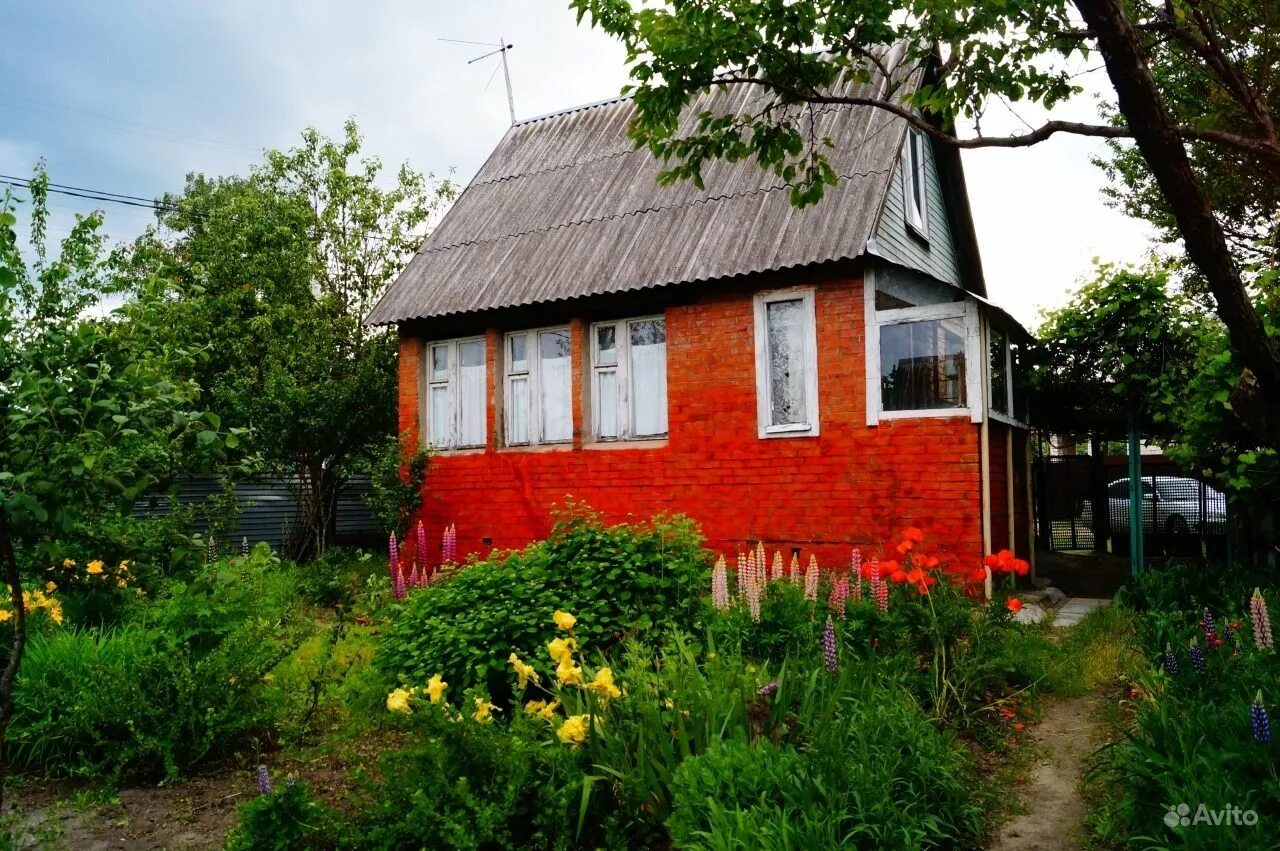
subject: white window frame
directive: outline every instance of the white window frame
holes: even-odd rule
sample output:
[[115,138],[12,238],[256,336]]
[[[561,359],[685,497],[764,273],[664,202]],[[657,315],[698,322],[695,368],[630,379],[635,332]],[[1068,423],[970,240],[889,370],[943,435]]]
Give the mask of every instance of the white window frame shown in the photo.
[[[816,330],[815,289],[811,287],[798,287],[759,293],[754,296],[754,326],[758,429],[758,438],[815,437],[820,433],[818,368]],[[775,425],[771,423],[772,406],[767,324],[767,305],[776,302],[801,300],[804,326],[804,362],[806,367],[805,386],[807,423]]]
[[[968,417],[975,423],[981,423],[985,406],[983,385],[987,380],[986,357],[980,316],[976,302],[966,297],[963,301],[879,311],[875,307],[876,286],[874,268],[868,268],[864,274],[864,298],[866,381],[866,417],[868,426],[876,426],[881,420]],[[887,411],[882,406],[880,355],[880,330],[883,326],[921,321],[963,318],[965,325],[965,356],[967,365],[978,364],[978,368],[968,367],[965,387],[966,407]]]
[[[546,332],[563,332],[569,334],[571,348],[570,357],[572,366],[572,328],[566,324],[507,332],[503,337],[503,415],[502,432],[505,446],[523,448],[543,446],[563,446],[573,444],[572,429],[569,437],[559,440],[546,440],[543,436],[544,425],[541,412],[541,375],[540,334]],[[518,373],[514,377],[526,376],[529,384],[529,407],[526,413],[528,420],[529,440],[516,442],[511,439],[510,428],[510,412],[512,408],[510,343],[511,337],[526,336],[526,352],[527,372]],[[572,395],[573,379],[571,365],[569,422],[573,422],[573,400]]]
[[[929,238],[928,225],[928,139],[924,134],[913,128],[908,128],[903,150],[902,165],[905,222],[917,235],[926,240]],[[915,190],[918,185],[920,189],[918,205]]]
[[[423,445],[439,451],[482,449],[487,446],[487,428],[482,428],[481,442],[473,444],[460,444],[462,412],[459,393],[461,367],[459,349],[462,344],[479,343],[485,347],[484,356],[485,378],[481,386],[488,387],[488,370],[486,337],[480,336],[425,342],[420,356],[419,385],[422,389],[419,402],[421,441]],[[431,391],[434,386],[446,386],[449,412],[448,439],[443,446],[431,442]],[[446,378],[438,380],[434,378],[434,349],[441,346],[447,347],[449,351],[449,366]],[[487,420],[487,400],[482,397],[486,410],[484,415]]]
[[[988,372],[987,379],[988,413],[993,420],[1017,427],[1028,428],[1027,423],[1016,416],[1014,404],[1015,388],[1014,366],[1012,356],[1012,336],[1007,329],[998,329],[1004,338],[1003,354],[1005,359],[1006,389],[1007,395],[1006,404],[1008,413],[1003,413],[990,406],[990,397],[994,391],[992,381],[993,377],[990,373],[989,355],[984,364],[984,370]],[[987,349],[989,353],[990,336],[993,326],[988,318],[984,324],[986,336]]]
[[[666,331],[666,319],[664,315],[651,315],[594,323],[588,326],[591,378],[590,388],[593,441],[607,443],[630,441],[666,440],[669,433],[669,418],[667,431],[657,434],[638,435],[636,431],[634,406],[632,402],[632,391],[630,327],[635,323],[651,321],[663,322],[664,336]],[[618,435],[605,437],[600,435],[601,407],[600,376],[610,372],[615,373],[617,390],[617,413]],[[617,363],[613,365],[600,365],[597,329],[612,326],[615,330],[615,350],[617,354]],[[665,397],[662,404],[667,405]]]

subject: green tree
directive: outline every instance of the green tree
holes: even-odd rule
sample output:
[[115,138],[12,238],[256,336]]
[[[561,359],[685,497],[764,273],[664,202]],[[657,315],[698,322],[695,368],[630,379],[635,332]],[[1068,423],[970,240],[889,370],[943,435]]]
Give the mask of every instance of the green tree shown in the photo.
[[146,280],[122,306],[102,316],[104,296],[118,295],[122,285],[102,256],[101,213],[80,216],[55,257],[46,252],[47,179],[39,169],[31,184],[31,263],[22,256],[15,229],[17,200],[7,193],[0,201],[0,558],[12,605],[11,640],[0,676],[0,791],[3,787],[3,740],[13,709],[12,693],[26,643],[23,568],[46,564],[57,536],[98,515],[126,512],[148,487],[237,441],[234,434],[222,431],[218,417],[198,408],[199,388],[191,376],[199,352],[186,347],[163,321],[158,282]]
[[[622,41],[628,52],[637,111],[632,137],[672,163],[666,179],[698,179],[704,165],[717,159],[749,159],[792,183],[794,204],[816,203],[837,178],[823,151],[830,141],[812,137],[810,120],[813,106],[866,105],[895,114],[942,144],[963,148],[1029,146],[1061,133],[1131,141],[1168,218],[1203,280],[1240,362],[1256,383],[1255,404],[1239,408],[1260,441],[1280,447],[1280,344],[1253,298],[1231,246],[1205,168],[1205,153],[1269,180],[1272,193],[1280,166],[1280,139],[1275,118],[1280,102],[1280,6],[1269,0],[1024,0],[995,3],[987,0],[776,0],[674,0],[640,6],[625,0],[572,0],[570,7]],[[1033,101],[1049,108],[1079,93],[1074,60],[1101,57],[1115,97],[1112,119],[1093,124],[1052,120],[1022,135],[955,137],[956,120],[980,117],[992,101]],[[738,116],[702,115],[692,127],[680,128],[680,114],[696,93],[712,85],[755,87],[764,95],[758,107]],[[867,95],[848,83],[867,80],[874,67],[892,80],[879,95]],[[885,44],[901,44],[905,53],[897,68],[884,68]],[[1180,67],[1208,94],[1176,87]]]
[[363,316],[420,243],[427,223],[453,195],[452,185],[401,167],[385,188],[381,161],[361,155],[361,140],[355,122],[347,122],[342,139],[328,140],[312,129],[304,132],[298,149],[267,152],[265,161],[247,176],[214,179],[192,174],[182,194],[165,198],[160,220],[170,237],[153,232],[134,245],[123,262],[144,278],[155,272],[168,282],[171,323],[194,345],[207,345],[211,350],[197,377],[211,394],[213,408],[227,420],[252,428],[250,446],[267,470],[298,477],[301,512],[286,548],[291,558],[307,558],[323,551],[331,535],[337,496],[346,478],[378,452],[395,428],[395,333],[362,326]]

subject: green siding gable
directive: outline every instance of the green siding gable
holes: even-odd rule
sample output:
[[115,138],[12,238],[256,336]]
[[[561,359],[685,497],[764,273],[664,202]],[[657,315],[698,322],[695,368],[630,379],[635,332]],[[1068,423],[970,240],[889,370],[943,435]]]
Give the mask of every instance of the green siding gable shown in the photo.
[[903,171],[903,154],[900,150],[877,226],[868,247],[868,252],[902,266],[920,271],[937,279],[958,286],[963,286],[947,209],[938,172],[937,160],[931,141],[925,145],[928,232],[928,239],[921,238],[906,222]]

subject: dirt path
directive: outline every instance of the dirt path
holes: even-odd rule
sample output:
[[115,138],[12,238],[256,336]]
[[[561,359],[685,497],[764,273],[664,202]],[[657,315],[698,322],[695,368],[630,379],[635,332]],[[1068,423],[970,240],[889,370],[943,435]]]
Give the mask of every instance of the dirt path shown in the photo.
[[1096,746],[1096,726],[1091,720],[1093,701],[1087,697],[1066,699],[1049,698],[1044,704],[1042,718],[1033,733],[1033,740],[1045,753],[1020,795],[1028,811],[1004,825],[988,851],[1035,851],[1055,849],[1076,849],[1081,847],[1085,807],[1079,791],[1079,784],[1088,757]]

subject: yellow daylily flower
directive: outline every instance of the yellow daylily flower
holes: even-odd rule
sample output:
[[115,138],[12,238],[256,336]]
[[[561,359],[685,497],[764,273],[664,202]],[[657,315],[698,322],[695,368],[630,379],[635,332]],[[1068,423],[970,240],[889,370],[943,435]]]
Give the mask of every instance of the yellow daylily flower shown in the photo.
[[448,687],[448,683],[442,680],[441,674],[435,674],[430,678],[426,687],[426,691],[432,704],[438,704],[442,701],[444,693]]
[[104,563],[100,560],[95,560],[88,563],[86,567],[86,571],[88,574],[95,575],[103,573]]
[[481,697],[477,696],[474,700],[476,707],[476,711],[472,714],[472,718],[479,723],[489,723],[492,719],[491,713],[498,709],[495,705]]
[[521,660],[513,651],[509,657],[508,661],[513,666],[518,678],[518,689],[524,689],[530,680],[536,684],[540,683],[540,677],[534,668]]
[[563,664],[567,658],[571,660],[572,654],[577,648],[577,644],[576,640],[571,638],[558,638],[548,643],[547,648],[550,656],[555,662]]
[[390,693],[387,698],[386,705],[388,710],[394,712],[404,714],[410,714],[412,710],[409,704],[410,693],[402,688],[397,688]]
[[562,610],[556,610],[553,615],[553,619],[557,627],[565,631],[571,631],[576,623],[576,616]]
[[593,691],[605,700],[616,699],[621,696],[621,690],[616,686],[610,667],[605,667],[598,670],[592,682],[584,686],[587,690]]
[[0,609],[0,623],[9,621],[12,616],[12,612],[6,609]]
[[557,730],[557,735],[561,742],[575,746],[585,741],[588,730],[588,724],[590,716],[583,714],[569,716]]

